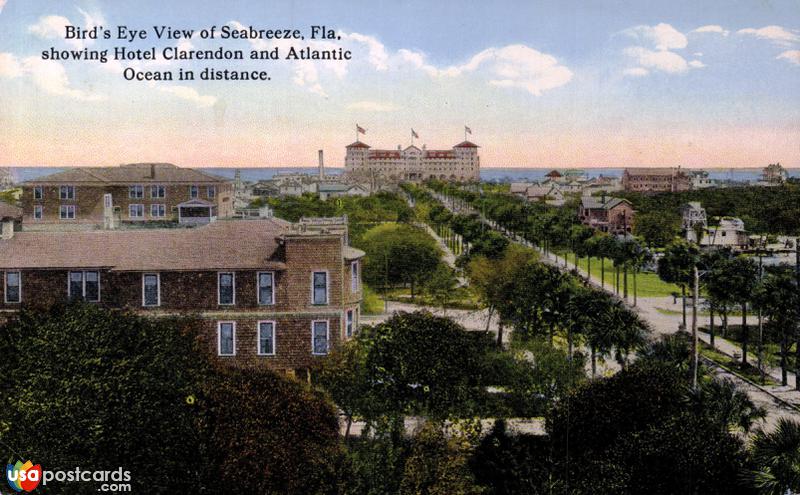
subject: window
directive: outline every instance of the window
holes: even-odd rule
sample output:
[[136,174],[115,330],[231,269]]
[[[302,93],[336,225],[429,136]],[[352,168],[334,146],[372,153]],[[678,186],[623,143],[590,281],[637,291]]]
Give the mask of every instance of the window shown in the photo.
[[275,340],[275,323],[271,321],[260,321],[258,324],[258,346],[257,353],[260,355],[275,355],[276,351]]
[[162,199],[166,197],[166,187],[163,185],[152,185],[150,188],[150,194],[152,199]]
[[59,211],[59,215],[60,219],[68,220],[75,219],[76,211],[76,205],[61,205]]
[[68,275],[68,295],[69,299],[81,299],[90,302],[98,302],[100,299],[100,279],[99,272],[95,271],[71,271]]
[[156,273],[144,273],[142,281],[143,286],[142,291],[142,306],[160,306],[160,275]]
[[235,322],[226,321],[224,322],[218,322],[218,355],[223,356],[231,356],[235,355]]
[[235,275],[231,272],[223,272],[218,274],[218,304],[223,305],[231,305],[235,304]]
[[151,217],[156,218],[162,218],[166,216],[166,206],[163,204],[151,204]]
[[129,204],[129,218],[133,219],[137,219],[144,218],[144,204]]
[[312,321],[312,354],[317,355],[324,355],[328,353],[328,344],[329,336],[328,332],[329,328],[329,322],[326,320]]
[[347,310],[346,317],[346,336],[350,338],[353,334],[354,326],[354,310],[350,309],[351,310]]
[[258,303],[262,305],[268,305],[275,304],[274,283],[274,272],[258,272]]
[[5,272],[5,303],[21,303],[21,273],[17,271]]
[[60,186],[60,200],[75,200],[75,190],[74,186]]
[[207,197],[210,199],[212,199],[216,197],[216,186],[207,186]]
[[41,205],[35,205],[34,208],[34,213],[33,215],[34,219],[39,220],[43,218],[43,206]]
[[196,185],[191,185],[189,189],[189,195],[191,199],[197,198],[198,196],[198,186]]
[[313,304],[321,305],[328,303],[327,276],[327,272],[313,272],[312,281],[312,300]]
[[43,187],[41,186],[35,186],[33,189],[34,200],[42,200],[43,198]]
[[353,261],[351,264],[351,291],[356,293],[359,289],[359,273],[358,271],[359,265],[358,261]]
[[144,187],[141,185],[133,185],[129,187],[129,199],[142,199],[144,196]]

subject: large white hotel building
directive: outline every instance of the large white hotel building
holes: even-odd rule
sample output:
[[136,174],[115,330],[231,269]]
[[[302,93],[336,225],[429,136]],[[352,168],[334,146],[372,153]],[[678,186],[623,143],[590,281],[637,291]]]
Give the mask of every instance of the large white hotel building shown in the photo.
[[399,144],[396,150],[373,149],[363,142],[357,141],[346,147],[345,173],[350,175],[383,179],[393,181],[418,181],[430,179],[438,179],[464,182],[479,180],[480,164],[477,145],[466,140],[447,150],[428,150],[424,144],[421,149],[413,145],[402,150]]

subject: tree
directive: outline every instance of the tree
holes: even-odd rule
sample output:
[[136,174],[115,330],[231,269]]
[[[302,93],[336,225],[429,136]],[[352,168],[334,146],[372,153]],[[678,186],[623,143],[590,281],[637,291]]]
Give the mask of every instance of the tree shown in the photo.
[[744,456],[742,441],[714,420],[714,416],[686,409],[687,390],[684,375],[670,364],[647,360],[635,363],[611,377],[589,381],[555,406],[547,418],[547,425],[555,467],[550,474],[568,482],[573,493],[697,493],[724,494],[745,492],[739,482]]
[[[468,332],[450,319],[438,317],[426,312],[398,313],[388,320],[371,327],[364,326],[350,345],[359,346],[358,354],[363,353],[363,357],[347,361],[355,368],[351,374],[354,380],[364,380],[357,390],[364,391],[361,400],[349,402],[347,409],[371,422],[382,416],[402,417],[407,414],[420,414],[442,419],[452,416],[467,415],[476,409],[484,393],[489,371],[487,367],[489,352],[494,349],[491,337],[486,333]],[[328,372],[324,369],[338,362],[335,358],[329,366],[327,361],[323,366],[323,378]]]
[[601,265],[601,287],[604,288],[605,282],[605,260],[608,258],[612,258],[617,247],[617,240],[613,236],[606,234],[602,234],[598,236],[597,247],[597,254],[600,259]]
[[[682,323],[684,330],[686,327],[686,289],[692,283],[694,268],[698,261],[699,251],[695,246],[682,241],[674,243],[667,247],[662,258],[658,260],[658,274],[661,279],[667,282],[674,283],[680,286],[682,298]],[[693,304],[698,304],[695,300]]]
[[367,254],[364,264],[363,276],[366,283],[372,286],[401,283],[410,284],[413,298],[416,285],[435,271],[441,259],[441,252],[432,238],[421,229],[406,224],[385,224],[373,228],[366,232],[358,244]]
[[796,282],[796,275],[791,267],[778,266],[767,269],[766,277],[761,281],[760,299],[758,303],[768,320],[767,327],[773,334],[777,336],[780,343],[780,352],[781,358],[780,363],[782,374],[782,384],[787,385],[788,353],[791,342],[797,333],[797,323],[800,319],[800,296]]
[[290,381],[264,369],[238,369],[230,368],[218,372],[209,384],[207,421],[210,464],[213,468],[208,471],[212,491],[217,493],[336,494],[344,454],[339,438],[338,418],[333,406],[303,383]]
[[751,455],[755,468],[751,474],[751,482],[761,495],[783,495],[787,493],[797,493],[800,489],[800,423],[786,418],[779,418],[777,425],[773,431],[769,432],[760,429],[753,438],[751,449]]
[[728,325],[727,327],[728,319],[727,318],[728,308],[733,302],[729,287],[725,279],[722,262],[733,257],[733,252],[729,249],[722,249],[718,250],[708,251],[702,254],[699,264],[705,272],[705,276],[701,280],[704,284],[708,297],[710,316],[710,342],[713,348],[715,342],[714,327],[714,320],[715,312],[719,311],[723,319],[723,335],[727,335]]
[[742,313],[742,366],[747,365],[747,357],[749,338],[749,331],[747,325],[747,305],[750,300],[758,282],[758,269],[752,259],[746,258],[742,256],[721,262],[721,271],[725,282],[730,288],[731,298],[736,301],[741,305]]
[[458,285],[458,281],[455,276],[452,269],[444,263],[440,263],[438,267],[424,283],[424,290],[438,306],[442,307],[445,312],[448,303],[453,296],[453,292]]
[[415,436],[410,455],[406,461],[404,473],[400,488],[401,495],[479,495],[484,491],[477,486],[468,465],[471,447],[468,439],[458,431],[445,432],[443,424],[433,421],[428,421]]
[[[331,404],[299,382],[291,382],[268,371],[231,369],[211,364],[198,336],[202,331],[202,322],[192,319],[148,318],[77,303],[44,311],[25,311],[2,328],[0,371],[6,378],[3,382],[4,407],[0,409],[0,442],[13,448],[20,457],[31,458],[53,470],[71,471],[78,465],[96,470],[129,469],[133,493],[190,493],[196,491],[254,493],[332,493],[337,484],[341,451],[338,435],[338,419]],[[86,483],[54,484],[59,493],[87,493]]]
[[[199,427],[203,414],[196,401],[203,398],[202,382],[206,380],[209,371],[199,352],[194,336],[198,330],[197,321],[170,319],[153,320],[101,309],[95,305],[55,306],[48,311],[22,311],[18,318],[2,327],[0,343],[3,406],[0,411],[0,442],[14,449],[20,457],[29,457],[53,470],[73,470],[76,463],[98,470],[114,470],[121,466],[130,471],[133,491],[159,493],[189,492],[201,485],[205,470],[203,432]],[[56,484],[59,493],[85,493],[87,489],[84,483]]]
[[497,341],[499,347],[503,343],[503,326],[508,322],[501,317],[510,314],[512,310],[508,306],[520,271],[526,267],[528,263],[536,259],[535,253],[530,249],[511,243],[506,249],[502,257],[496,260],[491,260],[483,256],[479,256],[472,259],[467,266],[467,271],[471,286],[476,292],[483,306],[488,309],[487,325],[486,330],[488,331],[491,320],[496,311],[501,307]]
[[649,248],[665,246],[673,241],[680,231],[680,219],[678,215],[668,210],[648,212],[637,212],[634,221],[634,234],[643,237]]
[[549,474],[555,470],[552,461],[546,453],[549,449],[548,437],[540,435],[512,434],[507,433],[505,421],[497,420],[489,434],[484,437],[476,448],[470,464],[477,482],[486,488],[489,495],[528,495],[560,492],[556,489],[558,484]]

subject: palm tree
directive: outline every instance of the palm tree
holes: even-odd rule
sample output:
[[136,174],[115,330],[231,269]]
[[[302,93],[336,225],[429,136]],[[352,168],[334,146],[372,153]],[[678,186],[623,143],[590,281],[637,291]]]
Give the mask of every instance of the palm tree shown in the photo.
[[780,361],[782,385],[788,385],[787,371],[790,340],[795,334],[796,323],[800,318],[800,301],[795,280],[795,274],[791,267],[786,266],[768,267],[766,276],[761,282],[760,299],[759,304],[768,320],[767,326],[780,337]]
[[729,260],[724,261],[720,264],[724,283],[730,288],[731,299],[740,303],[742,311],[742,366],[747,365],[747,356],[749,340],[749,333],[747,325],[747,317],[748,303],[751,299],[757,283],[758,277],[758,271],[757,267],[752,259],[746,258],[740,256]]
[[753,485],[761,495],[783,495],[800,491],[800,422],[781,417],[773,431],[768,433],[763,430],[756,431],[751,446],[751,458],[756,467],[751,473]]
[[658,274],[661,279],[667,282],[674,283],[680,286],[682,298],[682,325],[685,330],[686,326],[686,290],[693,278],[693,269],[698,260],[699,254],[699,249],[694,245],[681,241],[672,244],[666,248],[663,256],[658,263]]

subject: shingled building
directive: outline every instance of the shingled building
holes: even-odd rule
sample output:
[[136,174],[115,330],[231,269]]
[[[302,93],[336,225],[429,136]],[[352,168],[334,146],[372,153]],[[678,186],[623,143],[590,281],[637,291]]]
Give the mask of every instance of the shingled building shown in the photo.
[[295,224],[272,218],[255,220],[225,220],[191,229],[143,229],[74,231],[9,231],[0,241],[0,273],[4,279],[0,287],[0,318],[7,318],[25,307],[44,308],[75,299],[109,308],[129,310],[153,316],[193,313],[203,321],[203,336],[212,354],[237,366],[262,366],[285,371],[307,369],[340,341],[350,338],[357,329],[362,292],[360,259],[365,253],[348,246],[346,219],[303,219]]
[[143,222],[187,219],[187,223],[204,223],[233,215],[233,184],[226,179],[194,169],[182,168],[166,163],[139,163],[111,167],[89,168],[72,168],[23,183],[22,203],[25,227],[47,224],[101,226],[111,221]]

